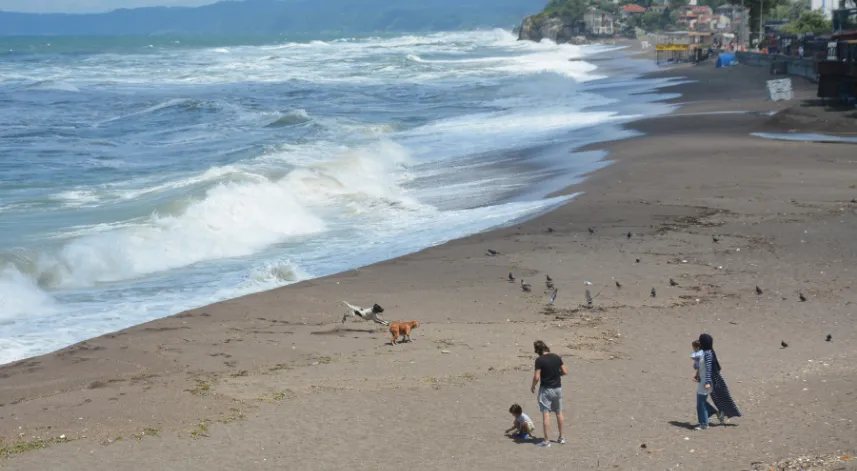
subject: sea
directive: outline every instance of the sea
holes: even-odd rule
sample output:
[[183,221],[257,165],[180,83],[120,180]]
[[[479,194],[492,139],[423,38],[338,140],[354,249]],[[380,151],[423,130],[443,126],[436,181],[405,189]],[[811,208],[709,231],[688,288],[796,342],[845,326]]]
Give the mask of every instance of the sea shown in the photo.
[[4,38],[0,37],[0,364],[45,353],[92,337],[215,302],[367,265],[539,215],[575,197],[559,191],[610,162],[604,152],[579,150],[588,144],[631,137],[623,123],[673,111],[657,91],[667,80],[643,77],[654,64],[630,58],[631,49],[613,44],[579,46],[517,41],[510,31],[492,30],[347,38]]

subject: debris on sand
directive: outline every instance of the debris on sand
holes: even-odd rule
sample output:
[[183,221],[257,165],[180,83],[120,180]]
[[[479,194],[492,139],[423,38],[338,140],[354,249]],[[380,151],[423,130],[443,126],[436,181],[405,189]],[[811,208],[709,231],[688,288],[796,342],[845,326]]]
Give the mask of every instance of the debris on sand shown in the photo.
[[849,468],[843,468],[843,463],[853,459],[849,456],[827,455],[821,456],[804,456],[800,457],[783,459],[775,463],[766,463],[756,462],[752,463],[752,471],[825,471],[844,470]]

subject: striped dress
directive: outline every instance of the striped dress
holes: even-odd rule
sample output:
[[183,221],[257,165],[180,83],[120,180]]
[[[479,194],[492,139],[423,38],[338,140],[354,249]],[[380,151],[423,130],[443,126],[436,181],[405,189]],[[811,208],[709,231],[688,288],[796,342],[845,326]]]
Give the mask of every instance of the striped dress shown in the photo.
[[711,351],[705,351],[703,357],[706,369],[704,383],[712,385],[710,396],[716,408],[729,418],[737,417],[741,417],[742,414],[732,398],[726,383],[718,369],[714,367],[713,362],[714,356]]

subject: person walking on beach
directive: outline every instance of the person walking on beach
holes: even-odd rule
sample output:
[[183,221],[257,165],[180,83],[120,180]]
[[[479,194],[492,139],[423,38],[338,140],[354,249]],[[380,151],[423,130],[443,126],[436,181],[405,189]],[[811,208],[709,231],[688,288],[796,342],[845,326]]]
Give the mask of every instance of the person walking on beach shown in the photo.
[[[711,335],[707,334],[701,334],[699,340],[703,353],[703,360],[700,364],[700,383],[710,394],[715,406],[720,411],[716,414],[722,424],[726,418],[742,417],[742,414],[732,398],[726,383],[721,374],[721,368],[716,354],[713,349],[713,339]],[[703,375],[702,369],[704,363],[706,370]],[[704,383],[702,378],[705,378]]]
[[709,417],[716,416],[723,422],[722,413],[719,411],[708,402],[708,397],[712,388],[712,374],[714,360],[713,352],[703,349],[701,339],[699,342],[700,351],[699,360],[694,362],[697,369],[697,374],[696,376],[698,384],[696,394],[696,407],[698,420],[698,424],[693,430],[706,430],[709,426]]
[[544,440],[539,442],[536,446],[545,447],[550,447],[550,412],[556,413],[559,436],[557,443],[565,445],[566,441],[563,433],[564,425],[564,418],[562,412],[562,392],[561,377],[569,373],[560,356],[550,352],[549,348],[543,341],[539,340],[534,343],[535,354],[539,355],[535,362],[535,369],[530,392],[536,393],[536,385],[540,385],[537,396],[539,407],[543,417]]

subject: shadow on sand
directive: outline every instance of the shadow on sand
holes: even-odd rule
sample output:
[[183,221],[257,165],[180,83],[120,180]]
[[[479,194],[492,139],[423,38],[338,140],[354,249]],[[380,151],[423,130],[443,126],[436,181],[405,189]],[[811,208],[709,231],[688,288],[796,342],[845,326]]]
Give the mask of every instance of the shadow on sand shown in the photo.
[[[668,423],[673,426],[680,428],[689,430],[693,430],[698,425],[695,423],[686,422],[678,421],[669,421]],[[728,423],[721,424],[711,423],[710,426],[713,427],[736,427],[738,424]]]

